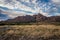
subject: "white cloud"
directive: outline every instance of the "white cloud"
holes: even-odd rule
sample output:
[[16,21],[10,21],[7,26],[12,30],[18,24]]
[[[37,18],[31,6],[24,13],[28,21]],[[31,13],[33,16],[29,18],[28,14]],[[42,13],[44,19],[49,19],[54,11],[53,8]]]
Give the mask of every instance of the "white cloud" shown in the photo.
[[[36,11],[31,8],[25,5],[21,4],[22,3],[15,1],[17,0],[14,1],[14,0],[10,3],[5,4],[5,2],[0,0],[2,3],[1,2],[0,6],[8,7],[6,8],[13,9],[19,9],[27,11],[35,12]],[[28,0],[24,0],[24,1],[28,2]],[[13,4],[11,3],[15,2],[15,4]],[[23,1],[23,0],[22,0],[22,1]]]
[[9,18],[14,18],[18,16],[22,16],[29,15],[34,15],[32,14],[28,14],[25,12],[14,11],[12,10],[13,11],[8,10],[8,11],[3,10],[2,13],[3,14],[7,15]]
[[52,0],[53,3],[58,7],[60,7],[60,0]]
[[[54,5],[51,3],[46,4],[44,3],[36,3],[37,0],[17,0],[19,1],[15,0],[2,0],[4,1],[0,0],[0,6],[5,7],[11,10],[3,11],[7,13],[2,13],[5,14],[12,18],[19,16],[26,15],[26,14],[31,15],[33,15],[35,13],[40,13],[46,16],[52,16],[48,14],[50,13],[49,10],[50,12],[50,7],[52,11],[53,10],[57,12],[58,8],[57,10],[58,6],[60,8],[59,4],[60,6],[60,0],[52,0],[52,1],[56,6],[57,4],[56,8],[52,9],[54,8],[51,8],[51,5]],[[15,9],[25,10],[23,11],[18,12],[16,11],[11,11],[13,10],[17,10]],[[26,5],[21,3],[21,2],[25,2],[29,5],[28,6]],[[24,11],[31,12],[33,12],[31,14],[29,13],[24,12]],[[34,9],[31,8],[32,7],[32,4],[34,4],[33,7]],[[47,12],[42,12],[44,11],[49,11]],[[31,7],[29,7],[30,4],[31,6]],[[31,2],[30,3],[30,1],[31,1]],[[39,5],[38,6],[38,4],[39,4]]]
[[60,3],[60,0],[51,0],[55,3]]

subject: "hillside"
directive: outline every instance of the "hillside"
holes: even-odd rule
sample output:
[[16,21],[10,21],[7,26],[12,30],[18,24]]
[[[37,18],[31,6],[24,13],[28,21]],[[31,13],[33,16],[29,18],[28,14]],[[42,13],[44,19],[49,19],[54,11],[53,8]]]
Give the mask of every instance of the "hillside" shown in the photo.
[[49,17],[43,16],[43,15],[39,13],[40,14],[37,14],[32,16],[28,15],[24,16],[19,16],[13,19],[9,19],[5,21],[1,21],[0,24],[15,24],[28,23],[33,23],[44,22],[48,22],[46,23],[53,22],[60,22],[60,16],[53,16]]

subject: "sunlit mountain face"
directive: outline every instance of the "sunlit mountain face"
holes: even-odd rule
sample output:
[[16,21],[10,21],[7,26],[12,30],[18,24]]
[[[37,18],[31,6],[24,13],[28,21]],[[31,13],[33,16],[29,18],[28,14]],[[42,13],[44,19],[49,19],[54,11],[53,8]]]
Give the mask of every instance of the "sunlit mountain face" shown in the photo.
[[12,18],[14,18],[18,16],[33,15],[39,13],[40,13],[45,16],[49,17],[50,16],[55,16],[60,15],[60,0],[0,0],[0,22],[2,20],[6,20]]

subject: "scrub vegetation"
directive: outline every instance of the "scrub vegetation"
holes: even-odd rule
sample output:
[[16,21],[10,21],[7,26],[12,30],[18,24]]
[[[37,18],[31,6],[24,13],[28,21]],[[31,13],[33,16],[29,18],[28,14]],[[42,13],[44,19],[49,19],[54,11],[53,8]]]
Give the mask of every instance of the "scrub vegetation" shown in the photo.
[[59,26],[50,24],[46,25],[47,24],[43,25],[8,25],[0,26],[0,40],[60,40],[60,26],[58,25]]

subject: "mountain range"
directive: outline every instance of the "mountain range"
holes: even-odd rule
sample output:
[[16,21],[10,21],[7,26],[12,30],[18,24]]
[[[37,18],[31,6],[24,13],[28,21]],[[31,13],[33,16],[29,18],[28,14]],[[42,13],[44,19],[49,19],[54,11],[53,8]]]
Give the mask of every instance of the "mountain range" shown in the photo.
[[38,14],[32,16],[28,15],[24,16],[19,16],[13,19],[9,19],[5,21],[1,21],[0,23],[24,23],[37,22],[60,22],[60,16],[54,16],[48,17],[41,15],[43,14],[38,13]]

